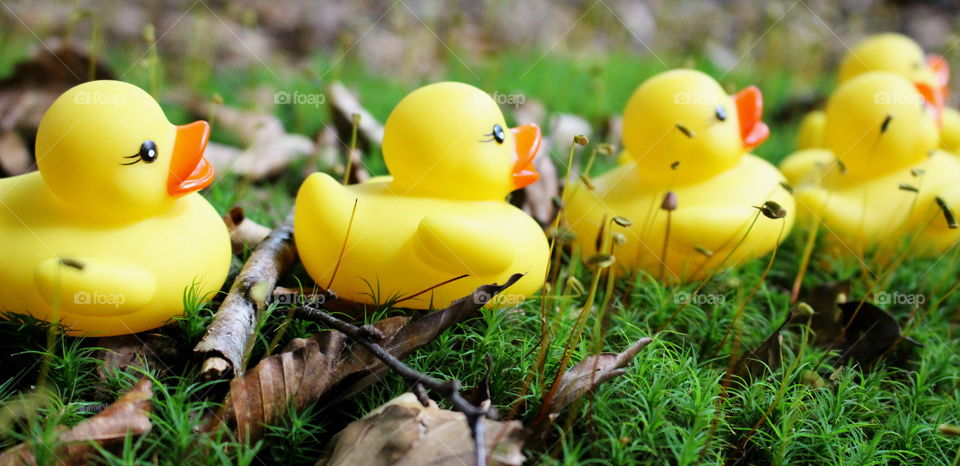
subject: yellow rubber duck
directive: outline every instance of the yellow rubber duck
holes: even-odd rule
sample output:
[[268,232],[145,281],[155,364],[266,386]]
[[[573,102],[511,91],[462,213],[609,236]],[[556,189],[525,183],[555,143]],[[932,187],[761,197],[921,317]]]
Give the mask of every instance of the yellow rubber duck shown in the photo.
[[509,289],[510,296],[519,297],[532,294],[542,286],[549,254],[546,237],[536,221],[504,200],[509,193],[540,178],[532,163],[541,139],[539,126],[530,124],[509,130],[497,105],[489,95],[470,85],[445,81],[423,87],[407,95],[390,114],[385,125],[383,155],[391,177],[378,177],[357,185],[343,186],[325,173],[315,173],[307,178],[297,194],[295,213],[295,239],[302,262],[314,281],[347,299],[365,303],[382,303],[401,297],[406,298],[464,274],[468,276],[403,301],[403,307],[420,308],[443,307],[483,284],[505,281],[513,272],[527,274]]
[[210,126],[202,120],[183,126],[170,125],[156,100],[138,87],[118,81],[94,81],[75,86],[59,97],[46,112],[39,126],[36,145],[37,172],[0,180],[0,253],[7,266],[0,268],[0,310],[28,314],[49,321],[61,321],[73,335],[107,336],[139,332],[160,326],[183,309],[183,293],[195,283],[200,294],[219,291],[228,271],[231,254],[229,236],[219,214],[196,191],[210,184],[214,178],[213,168],[203,157]]
[[[917,84],[920,91],[943,120],[940,148],[956,154],[960,148],[960,114],[955,109],[945,108],[950,72],[949,65],[943,57],[933,54],[925,55],[920,46],[912,39],[904,35],[895,33],[884,33],[869,37],[853,48],[842,61],[837,79],[841,85],[849,80],[866,72],[877,71],[891,72],[902,76]],[[798,149],[823,147],[823,136],[826,123],[824,111],[814,111],[806,115],[801,122],[798,132]]]
[[936,149],[938,132],[934,114],[914,83],[899,75],[887,72],[870,72],[855,77],[841,85],[828,101],[824,134],[825,149],[809,149],[798,152],[785,159],[781,167],[796,183],[796,197],[801,217],[823,222],[829,243],[838,252],[859,254],[877,245],[900,246],[909,233],[920,232],[914,249],[920,253],[934,253],[946,250],[958,239],[958,230],[950,228],[941,209],[960,205],[960,162],[949,154]]
[[[623,231],[628,241],[615,249],[616,262],[627,269],[640,268],[669,281],[697,279],[719,266],[727,266],[771,252],[781,234],[784,238],[793,224],[794,200],[783,184],[784,178],[772,165],[747,152],[767,138],[769,130],[762,120],[762,94],[752,85],[731,98],[711,76],[695,70],[679,69],[662,73],[644,82],[629,99],[623,117],[623,142],[633,162],[622,165],[586,184],[571,185],[565,214],[585,254],[597,252],[598,233]],[[761,205],[772,200],[789,214],[782,220],[760,216],[747,234]],[[627,217],[633,224],[626,228],[611,223],[614,216]],[[664,200],[668,192],[673,193],[674,210],[667,212]],[[665,255],[663,248],[669,224],[669,237]]]

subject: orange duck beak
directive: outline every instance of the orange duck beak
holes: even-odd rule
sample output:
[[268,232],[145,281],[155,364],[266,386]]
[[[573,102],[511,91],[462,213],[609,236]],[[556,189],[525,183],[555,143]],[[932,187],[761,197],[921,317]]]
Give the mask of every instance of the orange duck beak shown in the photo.
[[200,120],[186,125],[177,126],[174,146],[167,184],[168,193],[172,196],[178,196],[200,190],[210,185],[214,179],[215,174],[213,166],[203,155],[210,135],[210,125],[205,121]]
[[946,101],[949,93],[949,88],[950,68],[948,62],[941,56],[933,54],[927,55],[927,64],[934,74],[939,85],[943,101]]
[[923,98],[928,107],[933,113],[938,125],[942,123],[941,118],[945,103],[944,102],[944,96],[940,89],[928,85],[923,83],[915,83],[915,86]]
[[541,130],[538,125],[531,123],[513,128],[511,128],[516,142],[516,151],[515,162],[512,175],[515,188],[520,189],[525,187],[539,180],[540,175],[536,170],[533,161],[539,149],[542,137]]
[[769,137],[770,132],[768,126],[762,121],[763,105],[763,99],[761,91],[755,86],[749,86],[733,96],[738,110],[741,138],[744,146],[747,151],[751,150],[759,145]]

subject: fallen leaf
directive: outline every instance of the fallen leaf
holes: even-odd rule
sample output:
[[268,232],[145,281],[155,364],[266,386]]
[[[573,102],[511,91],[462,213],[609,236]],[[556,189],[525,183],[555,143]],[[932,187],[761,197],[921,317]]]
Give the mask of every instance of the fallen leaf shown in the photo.
[[[392,338],[386,338],[380,342],[382,346],[395,356],[401,359],[418,349],[432,342],[440,333],[457,324],[477,315],[486,302],[522,278],[523,274],[515,274],[502,284],[490,284],[479,287],[470,295],[452,302],[447,308],[410,320],[409,324],[404,325]],[[341,370],[363,371],[366,375],[344,388],[338,399],[349,397],[380,380],[387,367],[378,361],[372,364],[368,364],[369,359],[364,359],[362,355],[368,351],[361,347],[357,347],[344,361]],[[374,326],[381,327],[379,322]]]
[[[353,422],[337,435],[329,457],[320,459],[316,464],[329,466],[362,464],[377,465],[415,464],[419,465],[460,464],[472,464],[475,457],[474,444],[464,413],[441,409],[431,399],[428,406],[424,407],[413,393],[405,393],[372,411],[362,418]],[[498,421],[483,418],[484,440],[490,464],[519,465],[524,461],[523,449],[524,430],[520,421]]]
[[749,376],[758,377],[768,369],[772,371],[780,367],[782,360],[783,333],[792,325],[804,325],[812,321],[816,311],[808,304],[801,302],[796,305],[774,332],[756,347],[745,351],[735,364],[733,373],[742,378]]
[[[841,353],[837,365],[842,365],[851,360],[857,362],[860,366],[865,368],[871,365],[880,357],[887,353],[891,346],[901,340],[901,327],[898,321],[889,312],[870,303],[865,302],[848,302],[839,304],[843,317],[843,325],[848,326],[843,341],[837,346]],[[923,346],[913,340],[908,339],[903,340],[915,346]]]
[[[300,409],[318,400],[336,385],[337,389],[331,403],[348,397],[378,381],[388,368],[360,345],[346,345],[347,336],[332,330],[310,339],[294,339],[283,352],[263,359],[252,369],[242,376],[232,380],[224,411],[208,426],[213,432],[220,424],[226,424],[243,439],[254,442],[263,437],[265,424],[276,424],[289,409]],[[469,318],[476,316],[486,301],[521,278],[522,274],[515,274],[502,285],[494,284],[481,286],[470,295],[455,301],[446,308],[415,318],[404,316],[389,317],[373,324],[384,336],[381,346],[398,358],[402,358],[433,341],[441,332]]]
[[270,228],[260,224],[246,217],[242,207],[235,206],[223,217],[229,233],[234,254],[238,254],[247,249],[252,249],[266,238],[272,230]]
[[[215,123],[218,129],[226,131],[236,137],[245,147],[241,148],[209,142],[204,156],[214,165],[219,177],[229,172],[250,180],[255,181],[280,175],[293,163],[309,156],[316,150],[313,140],[303,135],[288,133],[279,118],[265,112],[249,111],[221,104],[215,111]],[[170,93],[171,99],[198,115],[207,115],[211,113],[209,102],[190,92],[182,91]]]
[[758,377],[767,369],[773,371],[780,367],[782,358],[781,348],[783,341],[782,331],[784,327],[782,324],[776,331],[765,339],[761,344],[754,348],[747,350],[735,365],[734,373],[742,378],[746,378],[747,376]]
[[519,193],[523,194],[519,204],[523,210],[533,217],[543,226],[549,225],[553,220],[555,213],[555,206],[553,199],[559,196],[560,191],[558,171],[550,156],[551,144],[550,139],[544,139],[537,154],[534,159],[534,166],[540,174],[540,180],[525,187]]
[[[135,373],[139,371],[155,371],[162,374],[168,371],[171,365],[175,364],[180,355],[177,343],[173,341],[171,336],[155,331],[150,331],[136,334],[99,338],[95,344],[99,349],[95,356],[103,363],[98,365],[97,372],[100,382],[106,382],[115,372],[122,372]],[[108,387],[102,385],[97,387],[97,396],[101,399],[110,392]]]
[[[59,464],[72,465],[89,464],[98,450],[91,444],[95,443],[106,449],[114,449],[121,446],[128,435],[139,436],[148,433],[152,426],[149,415],[152,409],[152,383],[149,378],[144,378],[115,402],[107,407],[104,411],[66,431],[59,438],[60,444],[55,452]],[[23,443],[5,451],[0,456],[0,466],[12,465],[36,464],[36,458],[33,453],[34,445]]]
[[346,143],[350,141],[353,125],[353,114],[359,115],[360,119],[357,132],[358,142],[358,147],[367,152],[374,146],[381,146],[383,139],[384,127],[371,113],[362,106],[358,97],[340,82],[334,81],[327,88],[328,102],[332,120],[340,139]]
[[814,288],[801,301],[807,303],[814,312],[810,321],[810,326],[814,333],[814,343],[823,346],[832,345],[839,337],[843,327],[842,314],[838,304],[846,302],[850,293],[850,281],[830,282],[819,285]]
[[622,142],[623,120],[622,115],[613,115],[608,119],[607,126],[607,143],[614,147],[620,147]]
[[[348,152],[352,136],[355,114],[359,119],[357,126],[357,142],[356,147],[349,155],[351,172],[347,178],[349,183],[362,183],[371,177],[363,164],[361,156],[364,152],[369,153],[373,147],[382,145],[384,126],[374,118],[372,114],[361,105],[358,97],[340,82],[333,82],[328,86],[327,91],[329,97],[328,104],[337,142],[336,146],[342,148],[342,152]],[[346,167],[342,164],[337,171],[342,174]]]
[[0,134],[0,172],[8,176],[14,176],[26,173],[31,170],[34,161],[31,153],[23,139],[16,131],[2,131]]
[[[812,344],[827,349],[835,349],[840,353],[834,365],[841,366],[852,360],[865,368],[890,351],[892,345],[902,339],[915,346],[923,346],[911,339],[902,337],[900,324],[890,313],[868,302],[846,301],[850,291],[850,282],[826,282],[811,290],[792,311],[784,323],[771,335],[755,348],[747,351],[736,364],[735,373],[742,377],[749,375],[758,376],[767,368],[776,369],[781,363],[782,333],[788,329],[808,324],[813,333]],[[801,308],[806,312],[797,312]]]
[[621,375],[627,373],[624,369],[637,354],[653,340],[649,336],[638,340],[621,353],[604,353],[586,358],[565,372],[559,381],[560,386],[550,406],[551,414],[557,414],[575,401],[594,389],[600,384]]
[[552,116],[550,120],[550,137],[552,144],[556,147],[566,150],[573,141],[575,136],[583,135],[590,139],[593,132],[590,123],[584,118],[577,115],[564,113],[557,113]]
[[33,157],[29,149],[33,146],[41,118],[55,99],[68,89],[89,79],[114,79],[114,75],[102,61],[93,64],[91,77],[91,57],[76,46],[62,44],[58,41],[50,41],[29,59],[17,63],[11,75],[0,81],[0,169],[8,176],[23,174],[34,168]]
[[328,125],[324,125],[317,135],[315,142],[317,148],[313,155],[304,166],[303,175],[305,177],[318,171],[333,172],[340,168],[341,174],[344,168],[343,159],[340,154],[340,142],[334,128]]

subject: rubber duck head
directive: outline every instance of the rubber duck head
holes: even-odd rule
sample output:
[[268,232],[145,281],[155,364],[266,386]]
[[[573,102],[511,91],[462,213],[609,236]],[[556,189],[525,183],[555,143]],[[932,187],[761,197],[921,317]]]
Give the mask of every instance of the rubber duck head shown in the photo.
[[839,73],[839,80],[841,84],[861,74],[873,71],[886,71],[900,75],[915,83],[923,96],[928,100],[939,116],[947,96],[950,71],[948,63],[943,57],[933,54],[925,55],[918,43],[905,35],[894,33],[884,33],[868,37],[853,48],[842,61]]
[[528,185],[540,178],[532,163],[541,142],[541,131],[537,125],[529,124],[509,129],[499,108],[490,96],[476,87],[456,82],[443,82],[424,86],[407,95],[392,111],[385,124],[383,150],[386,165],[392,176],[394,189],[403,194],[466,199],[502,199],[510,192]]
[[761,121],[762,109],[762,95],[756,87],[750,87],[730,97],[715,80],[701,72],[688,69],[679,69],[665,72],[648,79],[633,93],[628,102],[623,117],[623,138],[625,147],[641,170],[681,182],[701,180],[734,167],[744,153],[763,142],[769,134],[769,128]]
[[133,85],[118,81],[101,80],[84,83],[70,89],[55,101],[42,118],[38,132],[36,150],[38,168],[45,183],[58,198],[79,213],[110,217],[143,218],[170,208],[179,197],[207,186],[214,180],[214,167],[202,156],[209,137],[209,126],[204,120],[178,127],[169,123],[159,105],[148,93]]
[[869,72],[856,77],[842,84],[829,99],[826,111],[825,146],[834,152],[839,161],[838,170],[841,176],[856,178],[868,178],[908,166],[922,160],[938,145],[938,130],[928,103],[909,80],[899,75],[887,72]]

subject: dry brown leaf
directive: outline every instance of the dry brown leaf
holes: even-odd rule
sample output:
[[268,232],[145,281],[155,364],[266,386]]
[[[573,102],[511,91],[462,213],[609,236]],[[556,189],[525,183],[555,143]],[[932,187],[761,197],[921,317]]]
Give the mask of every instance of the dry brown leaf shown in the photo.
[[242,207],[234,206],[223,218],[229,232],[233,251],[234,254],[238,254],[247,249],[251,249],[255,247],[267,237],[272,230],[270,228],[260,224],[246,217]]
[[14,131],[0,131],[0,174],[4,174],[8,176],[14,176],[26,173],[31,170],[33,163],[33,156],[20,135]]
[[[321,458],[317,464],[329,466],[362,464],[379,465],[415,464],[420,465],[458,464],[472,464],[475,457],[474,444],[464,413],[441,409],[431,400],[425,408],[413,393],[405,393],[350,424],[337,436],[329,458]],[[484,438],[490,464],[517,465],[522,464],[525,458],[522,452],[524,433],[523,427],[519,421],[498,421],[483,419],[485,433]]]
[[[559,180],[556,167],[550,156],[552,140],[551,138],[544,138],[534,161],[534,166],[540,174],[540,180],[523,188],[521,206],[523,210],[536,219],[540,224],[545,226],[551,223],[553,219],[555,208],[553,199],[559,195]],[[514,110],[515,121],[519,124],[535,123],[541,125],[546,116],[546,109],[538,100],[528,100]]]
[[[865,301],[846,301],[851,287],[849,281],[821,283],[807,293],[801,303],[807,312],[797,312],[799,306],[795,308],[778,329],[754,349],[748,350],[736,364],[735,373],[741,377],[762,375],[766,369],[777,369],[781,364],[782,332],[809,325],[812,335],[811,340],[814,345],[829,350],[837,350],[836,366],[841,366],[852,360],[865,368],[893,350],[893,346],[903,340],[913,346],[923,346],[918,342],[903,336],[900,324],[889,312]],[[896,353],[893,363],[903,365],[910,348],[905,346],[904,351]]]
[[[142,370],[152,370],[162,374],[168,372],[171,365],[175,364],[180,355],[179,346],[170,336],[160,332],[153,331],[136,334],[99,338],[96,343],[98,349],[96,357],[103,362],[97,368],[97,373],[101,382],[106,382],[115,372],[137,373]],[[105,385],[98,385],[94,397],[109,402],[109,387]]]
[[[290,409],[301,409],[325,395],[334,385],[338,386],[334,401],[347,397],[376,382],[387,367],[365,349],[357,345],[346,347],[344,334],[332,330],[310,339],[294,339],[282,353],[262,359],[256,366],[241,377],[232,380],[224,411],[210,427],[215,430],[220,424],[225,424],[244,439],[254,442],[263,436],[265,424],[275,423]],[[381,345],[399,359],[433,341],[441,332],[477,314],[487,300],[478,297],[491,298],[523,277],[517,273],[502,285],[495,284],[481,286],[470,295],[453,302],[449,307],[417,318],[401,316],[387,318],[372,324],[385,335]]]
[[605,353],[587,358],[582,361],[564,373],[559,382],[560,386],[550,408],[550,413],[557,414],[600,384],[625,373],[624,369],[637,354],[653,340],[649,336],[638,340],[621,353]]
[[[418,349],[432,342],[440,333],[457,324],[477,315],[485,303],[521,278],[523,274],[514,274],[503,284],[482,285],[469,296],[456,300],[443,310],[430,313],[418,318],[414,318],[391,337],[389,332],[379,327],[386,325],[395,325],[395,322],[379,322],[375,325],[388,336],[380,344],[394,356],[401,359]],[[355,372],[361,370],[366,373],[341,391],[338,399],[349,397],[381,379],[387,367],[378,361],[371,365],[365,364],[366,360],[353,355],[367,353],[364,348],[357,347],[355,351],[343,361],[341,371],[351,370]]]
[[[10,76],[0,81],[0,130],[5,131],[16,129],[23,129],[35,133],[41,119],[46,110],[61,93],[78,84],[87,81],[91,59],[87,53],[72,45],[64,45],[51,40],[44,48],[39,48],[34,56],[17,64]],[[94,66],[93,79],[114,79],[113,74],[103,62],[98,61]]]
[[329,172],[333,171],[338,167],[343,167],[343,160],[340,154],[339,147],[340,143],[334,128],[328,125],[324,125],[315,138],[316,151],[304,167],[303,172],[304,177],[308,176],[313,173],[319,171]]
[[[569,114],[559,113],[552,116],[549,124],[550,130],[549,138],[553,147],[562,152],[563,160],[565,161],[569,149],[573,141],[575,136],[583,135],[591,140],[593,132],[590,123],[585,119],[577,115]],[[572,174],[579,175],[577,172]]]
[[[364,152],[369,153],[372,147],[381,145],[384,132],[384,126],[374,118],[372,114],[361,105],[358,97],[339,82],[333,82],[327,89],[329,100],[329,109],[335,131],[333,135],[337,139],[335,147],[343,148],[342,152],[349,152],[351,172],[347,178],[349,183],[362,183],[371,177],[363,164],[361,156]],[[351,141],[355,115],[359,116],[359,123],[357,127],[357,144],[355,150],[350,151],[348,146]],[[346,168],[345,164],[339,164],[335,170],[342,174]]]
[[554,199],[559,196],[559,179],[557,169],[549,155],[550,145],[549,140],[544,140],[538,153],[534,160],[535,169],[540,173],[540,180],[523,188],[524,197],[522,209],[537,220],[543,227],[552,223],[555,214],[556,206]]
[[[279,118],[267,113],[243,110],[225,105],[218,105],[215,110],[215,123],[218,129],[229,132],[243,144],[242,148],[209,142],[204,155],[214,166],[220,176],[229,173],[254,181],[279,175],[294,162],[312,155],[316,149],[314,142],[306,136],[288,133]],[[171,99],[198,115],[207,115],[211,113],[210,102],[192,92],[182,91],[170,93]]]
[[358,147],[367,151],[373,146],[378,146],[382,144],[384,129],[383,125],[367,110],[361,105],[358,97],[340,82],[335,81],[328,86],[327,90],[329,106],[333,121],[340,139],[349,143],[353,125],[353,114],[361,116],[358,128]]
[[829,282],[817,286],[808,292],[800,304],[810,310],[813,314],[797,312],[798,307],[794,307],[790,313],[775,331],[754,348],[746,350],[734,366],[734,373],[742,378],[762,376],[767,370],[776,370],[782,364],[782,353],[783,333],[799,325],[809,325],[813,331],[812,342],[817,345],[828,348],[839,338],[843,326],[841,312],[838,304],[845,301],[850,288],[849,282]]
[[313,142],[305,136],[287,133],[276,135],[264,133],[262,138],[257,140],[245,149],[238,148],[216,143],[209,143],[205,155],[220,174],[233,173],[241,177],[255,181],[279,175],[294,162],[310,155],[315,149]]
[[[93,417],[64,432],[59,439],[60,445],[55,453],[60,464],[71,465],[88,464],[97,450],[93,445],[95,443],[106,449],[111,449],[121,445],[127,435],[139,436],[149,432],[152,426],[149,415],[152,409],[152,383],[149,378],[144,378],[117,400],[100,413]],[[3,452],[0,456],[0,466],[12,465],[37,464],[33,451],[33,445],[24,443]]]
[[[9,176],[25,173],[34,168],[33,157],[29,148],[33,146],[36,133],[42,116],[57,97],[69,88],[86,81],[90,74],[91,57],[77,47],[62,45],[55,41],[50,41],[31,58],[17,64],[10,76],[0,81],[0,171]],[[93,79],[113,79],[113,73],[100,61],[93,64]]]

